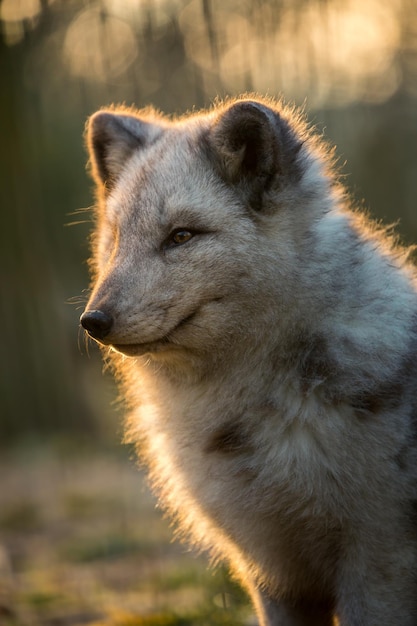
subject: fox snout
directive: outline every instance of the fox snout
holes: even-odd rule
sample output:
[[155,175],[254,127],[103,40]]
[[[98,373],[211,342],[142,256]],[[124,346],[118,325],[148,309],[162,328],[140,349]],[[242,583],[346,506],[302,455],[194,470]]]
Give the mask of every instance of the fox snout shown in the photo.
[[100,310],[87,310],[80,316],[80,322],[83,327],[91,337],[99,341],[105,338],[109,333],[113,325],[113,317],[107,312]]

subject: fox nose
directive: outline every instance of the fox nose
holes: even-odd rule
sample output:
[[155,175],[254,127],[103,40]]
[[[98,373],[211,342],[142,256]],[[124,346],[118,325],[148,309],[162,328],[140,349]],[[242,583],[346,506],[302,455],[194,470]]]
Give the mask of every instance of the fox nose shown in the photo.
[[101,310],[87,310],[80,316],[80,322],[83,327],[88,333],[92,337],[99,340],[104,338],[110,331],[113,324],[113,319],[111,315]]

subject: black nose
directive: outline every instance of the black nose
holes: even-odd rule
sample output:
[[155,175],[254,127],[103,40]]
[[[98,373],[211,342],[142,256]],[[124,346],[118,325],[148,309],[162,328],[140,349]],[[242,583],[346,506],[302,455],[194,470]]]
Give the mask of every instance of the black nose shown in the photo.
[[113,324],[113,320],[112,316],[105,312],[100,310],[87,310],[80,316],[80,322],[84,329],[95,339],[103,339],[110,331]]

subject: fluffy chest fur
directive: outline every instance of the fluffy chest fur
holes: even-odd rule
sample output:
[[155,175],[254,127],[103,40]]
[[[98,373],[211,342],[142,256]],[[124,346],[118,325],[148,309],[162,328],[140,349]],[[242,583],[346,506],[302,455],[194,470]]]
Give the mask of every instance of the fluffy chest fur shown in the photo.
[[[245,381],[242,367],[239,382],[221,380],[217,385],[201,384],[182,387],[157,378],[154,400],[134,412],[130,423],[139,430],[141,445],[140,454],[147,459],[153,486],[180,529],[199,546],[209,550],[215,560],[228,555],[240,577],[249,569],[252,576],[268,586],[292,591],[304,588],[322,594],[336,575],[340,555],[349,539],[351,528],[360,524],[365,514],[382,520],[407,490],[393,459],[403,445],[406,433],[393,431],[383,420],[365,419],[344,403],[335,405],[324,400],[320,391],[300,392],[301,381],[284,374],[268,388],[256,387],[252,368],[247,368]],[[369,502],[369,510],[364,512],[363,501]],[[255,367],[257,380],[262,377]]]

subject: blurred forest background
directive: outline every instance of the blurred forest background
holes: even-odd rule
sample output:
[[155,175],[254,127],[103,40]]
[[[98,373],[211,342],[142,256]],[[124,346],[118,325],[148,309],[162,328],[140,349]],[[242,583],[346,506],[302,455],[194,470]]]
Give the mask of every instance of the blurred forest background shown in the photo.
[[[171,572],[169,582],[157,577],[159,587],[176,588],[195,579],[195,570],[170,570],[166,560],[172,554],[165,530],[145,541],[133,502],[136,482],[114,452],[110,462],[102,463],[101,451],[117,447],[121,438],[121,413],[114,410],[115,389],[109,375],[103,376],[99,353],[93,345],[87,350],[77,322],[88,293],[87,257],[92,185],[86,173],[83,133],[86,118],[101,106],[114,102],[141,107],[151,103],[169,114],[209,105],[215,97],[252,91],[279,96],[306,107],[309,118],[335,144],[351,195],[376,218],[397,225],[404,243],[417,243],[417,2],[411,0],[0,0],[0,248],[2,355],[0,361],[0,623],[65,625],[98,622],[97,607],[117,589],[134,588],[133,573],[104,574],[103,558],[139,553],[149,559],[145,577],[155,579],[155,556],[164,545],[164,567]],[[77,570],[75,587],[64,574],[76,564],[100,564],[101,585],[93,585],[98,570]],[[103,516],[110,522],[119,511],[113,527],[92,538]],[[120,615],[100,624],[146,624]],[[191,624],[193,620],[177,622],[155,617],[153,624]],[[198,624],[223,623],[220,617],[200,618]],[[54,576],[47,573],[45,554],[55,563]],[[145,498],[141,517],[146,520],[152,507]],[[62,596],[62,586],[71,591],[72,602]],[[68,618],[68,604],[79,608]],[[60,453],[51,456],[46,443]],[[153,519],[149,524],[155,532],[158,522]],[[223,587],[221,606],[227,606]],[[89,451],[80,461],[80,450]],[[182,606],[176,594],[174,605]],[[122,605],[130,606],[124,595]]]

